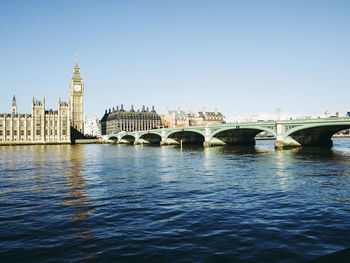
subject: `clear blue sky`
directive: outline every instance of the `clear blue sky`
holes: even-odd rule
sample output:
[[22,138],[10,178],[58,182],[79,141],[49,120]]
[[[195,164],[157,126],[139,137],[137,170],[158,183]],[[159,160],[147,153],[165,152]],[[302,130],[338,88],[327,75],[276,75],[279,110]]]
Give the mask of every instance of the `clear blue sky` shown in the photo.
[[46,97],[47,108],[57,109],[57,97],[67,100],[69,83],[72,73],[76,51],[79,56],[79,62],[85,83],[84,107],[86,115],[101,117],[107,108],[122,104],[128,109],[132,103],[139,109],[144,104],[150,107],[155,104],[157,112],[164,113],[167,106],[174,109],[178,106],[196,111],[205,106],[208,111],[216,107],[227,116],[244,113],[267,112],[274,113],[277,107],[289,113],[322,113],[327,110],[331,113],[350,111],[350,1],[297,1],[171,0],[77,1],[4,1],[0,1],[0,112],[10,112],[12,96],[16,94],[19,112],[31,113],[31,96],[39,98]]

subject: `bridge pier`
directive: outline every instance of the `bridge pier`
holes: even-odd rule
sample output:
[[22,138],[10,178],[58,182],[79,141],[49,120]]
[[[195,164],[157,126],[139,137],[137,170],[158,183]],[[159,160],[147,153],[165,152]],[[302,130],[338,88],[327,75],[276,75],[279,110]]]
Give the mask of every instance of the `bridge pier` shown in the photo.
[[275,148],[278,149],[290,148],[297,147],[301,147],[301,144],[296,141],[292,138],[288,136],[285,136],[285,128],[283,124],[279,119],[277,122],[276,120],[276,137]]
[[203,147],[210,147],[211,145],[211,130],[207,124],[204,131],[205,136],[204,137]]
[[178,145],[181,143],[173,139],[169,139],[169,138],[165,140],[160,142],[160,145]]
[[278,120],[276,123],[276,135],[275,148],[278,149],[283,149],[284,147],[284,127],[281,121]]
[[211,147],[211,145],[210,141],[204,141],[203,143],[203,147]]

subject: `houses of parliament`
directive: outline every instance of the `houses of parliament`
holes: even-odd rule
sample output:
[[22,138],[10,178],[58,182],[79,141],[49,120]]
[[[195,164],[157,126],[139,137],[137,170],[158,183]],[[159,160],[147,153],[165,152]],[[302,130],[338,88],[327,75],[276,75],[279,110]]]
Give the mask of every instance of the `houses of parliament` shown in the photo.
[[69,93],[69,97],[68,101],[62,101],[59,97],[57,104],[57,110],[45,110],[45,96],[41,101],[36,99],[32,98],[32,112],[23,114],[18,112],[16,100],[13,96],[11,113],[0,114],[0,144],[39,144],[62,143],[69,143],[74,142],[76,136],[80,134],[84,134],[83,115],[83,104],[84,84],[82,76],[80,74],[80,69],[77,58],[73,71],[73,75],[70,81]]

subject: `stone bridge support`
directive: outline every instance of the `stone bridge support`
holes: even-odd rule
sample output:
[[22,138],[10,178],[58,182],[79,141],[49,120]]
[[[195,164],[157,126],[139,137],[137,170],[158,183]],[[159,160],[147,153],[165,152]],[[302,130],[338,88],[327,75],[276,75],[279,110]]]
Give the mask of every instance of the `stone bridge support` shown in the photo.
[[284,125],[280,120],[276,121],[276,137],[275,148],[277,149],[281,149],[291,147],[299,147],[302,145],[289,136],[286,136],[286,129]]
[[212,133],[210,128],[209,128],[207,124],[204,131],[205,135],[204,139],[205,137],[205,139],[203,143],[203,146],[206,147],[210,147],[211,145],[211,133]]
[[136,131],[135,134],[135,139],[133,143],[133,145],[135,145],[142,144],[141,140],[140,142],[138,131]]
[[162,128],[161,135],[161,140],[160,145],[166,145],[166,136],[167,138],[166,134],[167,136],[165,129],[166,128]]

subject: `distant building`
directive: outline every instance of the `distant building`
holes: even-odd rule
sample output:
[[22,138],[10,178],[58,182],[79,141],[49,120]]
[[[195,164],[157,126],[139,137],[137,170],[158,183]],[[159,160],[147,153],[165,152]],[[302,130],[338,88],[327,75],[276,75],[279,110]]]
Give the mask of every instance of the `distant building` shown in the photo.
[[221,123],[225,121],[224,117],[222,113],[217,111],[216,107],[214,111],[215,112],[207,112],[204,107],[203,110],[198,112],[197,116],[196,114],[195,117],[193,126],[194,125],[200,125],[213,124],[217,124]]
[[85,115],[84,118],[84,135],[88,136],[89,137],[101,137],[101,124],[99,119],[95,117],[96,118],[87,118]]
[[217,111],[217,109],[216,108],[214,112],[208,112],[204,109],[196,114],[191,111],[187,113],[184,111],[182,111],[179,106],[177,110],[169,110],[167,107],[166,113],[164,117],[165,121],[167,127],[172,127],[193,126],[197,126],[209,124],[216,124],[221,123],[225,121],[224,118],[223,114]]
[[[264,112],[263,112],[253,114],[241,115],[231,116],[226,120],[231,123],[238,122],[254,122],[258,121],[277,120],[282,120],[301,119],[309,119],[313,116],[300,114],[301,115],[295,115],[283,112],[277,113],[272,114]],[[316,118],[318,117],[313,117]]]
[[153,105],[151,111],[143,106],[142,110],[135,111],[132,105],[130,111],[124,110],[123,105],[121,105],[120,110],[118,106],[114,109],[106,110],[104,115],[101,120],[101,135],[107,135],[122,131],[137,131],[146,130],[162,126],[161,115],[157,114]]
[[177,110],[168,110],[168,107],[164,118],[165,120],[165,125],[170,128],[173,127],[177,127],[190,126],[190,122],[192,118],[193,117],[191,112],[187,113],[185,111],[181,111],[180,107],[178,107]]
[[13,96],[11,111],[11,113],[0,114],[0,144],[25,143],[70,143],[74,134],[81,134],[84,132],[83,119],[83,99],[84,83],[80,73],[80,68],[77,61],[76,61],[70,83],[69,98],[68,102],[64,102],[58,99],[57,110],[45,110],[45,97],[40,101],[32,98],[32,112],[24,114],[19,113],[15,96]]

